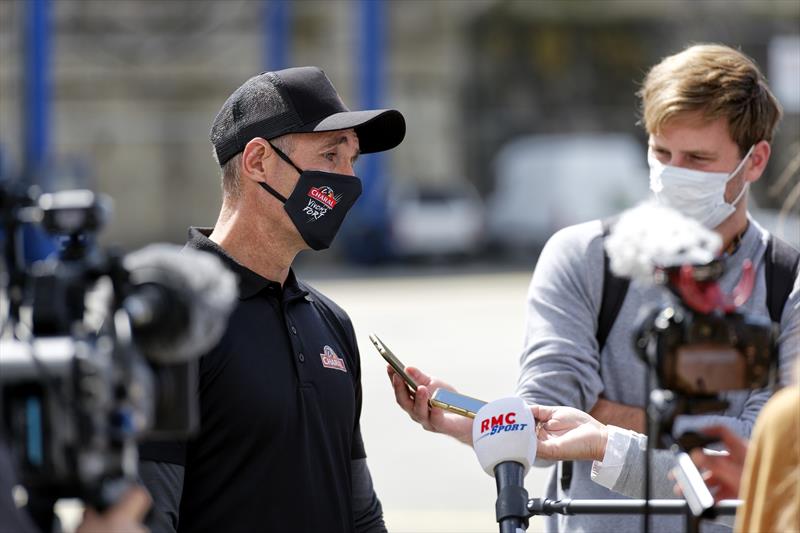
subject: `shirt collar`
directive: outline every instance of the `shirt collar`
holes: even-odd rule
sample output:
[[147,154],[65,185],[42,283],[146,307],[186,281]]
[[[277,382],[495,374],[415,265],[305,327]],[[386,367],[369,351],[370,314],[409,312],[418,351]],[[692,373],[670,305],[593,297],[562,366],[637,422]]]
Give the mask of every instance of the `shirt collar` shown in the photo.
[[214,228],[189,227],[187,247],[213,253],[220,257],[230,269],[237,275],[239,282],[239,300],[250,299],[263,290],[278,297],[283,294],[290,299],[305,297],[309,294],[298,281],[291,267],[282,288],[280,283],[265,278],[239,263],[220,246],[208,238]]
[[758,237],[759,231],[748,214],[747,225],[743,231],[736,235],[727,248],[723,252],[721,255],[722,258],[726,259],[735,257],[738,251],[743,248],[748,248]]

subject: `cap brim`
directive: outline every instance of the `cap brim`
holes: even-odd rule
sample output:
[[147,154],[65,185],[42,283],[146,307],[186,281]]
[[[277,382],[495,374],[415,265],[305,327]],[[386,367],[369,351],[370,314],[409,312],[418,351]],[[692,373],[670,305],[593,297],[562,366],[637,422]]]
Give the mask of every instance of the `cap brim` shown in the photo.
[[341,112],[329,116],[314,124],[308,124],[304,130],[317,132],[343,130],[353,128],[358,136],[361,153],[372,153],[392,149],[401,143],[405,135],[406,127],[404,117],[399,111],[391,109],[383,109],[379,110],[372,110]]

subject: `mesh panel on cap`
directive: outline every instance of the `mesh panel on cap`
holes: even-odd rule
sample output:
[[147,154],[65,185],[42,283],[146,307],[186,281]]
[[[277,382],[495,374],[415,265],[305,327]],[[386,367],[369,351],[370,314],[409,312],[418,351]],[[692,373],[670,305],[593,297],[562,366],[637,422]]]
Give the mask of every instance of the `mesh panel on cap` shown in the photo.
[[248,131],[249,139],[242,136],[243,131],[253,124],[264,123],[263,131],[269,137],[278,136],[272,130],[289,122],[298,121],[297,115],[283,97],[275,85],[280,82],[271,72],[251,77],[228,98],[214,120],[210,134],[210,140],[221,162],[239,152],[250,139],[255,136],[252,131]]

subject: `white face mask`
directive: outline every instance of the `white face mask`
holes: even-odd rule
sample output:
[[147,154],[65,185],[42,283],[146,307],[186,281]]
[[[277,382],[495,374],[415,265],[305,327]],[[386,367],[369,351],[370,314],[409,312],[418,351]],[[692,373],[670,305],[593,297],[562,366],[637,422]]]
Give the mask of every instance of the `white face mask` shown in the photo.
[[747,190],[749,182],[745,184],[740,193],[732,203],[725,202],[724,195],[727,183],[741,170],[754,149],[753,145],[736,168],[731,173],[719,172],[707,172],[666,165],[660,163],[651,150],[648,150],[648,162],[650,169],[650,188],[659,203],[672,208],[698,221],[709,229],[715,228],[735,212],[736,206]]

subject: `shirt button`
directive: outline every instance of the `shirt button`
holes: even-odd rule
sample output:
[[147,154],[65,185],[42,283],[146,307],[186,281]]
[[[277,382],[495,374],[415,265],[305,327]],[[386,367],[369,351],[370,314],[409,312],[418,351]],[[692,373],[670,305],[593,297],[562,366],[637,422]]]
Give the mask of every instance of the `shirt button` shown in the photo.
[[296,335],[297,335],[297,330],[295,326],[291,326],[291,332]]
[[305,358],[303,353],[299,353],[298,356],[299,361],[302,363],[305,361]]

